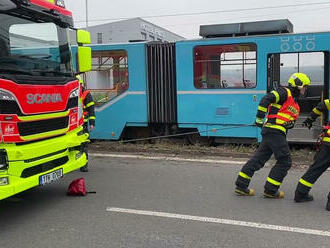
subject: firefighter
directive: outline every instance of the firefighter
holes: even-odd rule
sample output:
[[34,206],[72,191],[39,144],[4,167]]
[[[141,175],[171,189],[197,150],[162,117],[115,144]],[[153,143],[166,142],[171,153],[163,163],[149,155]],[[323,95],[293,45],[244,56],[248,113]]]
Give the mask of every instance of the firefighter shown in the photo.
[[297,96],[305,94],[306,88],[310,83],[309,77],[303,73],[293,73],[288,81],[288,87],[279,86],[277,90],[272,91],[263,97],[259,104],[256,116],[255,125],[261,128],[262,140],[256,152],[250,160],[244,165],[239,174],[235,183],[236,187],[235,191],[238,195],[253,196],[254,190],[248,188],[251,179],[255,172],[264,167],[265,163],[269,160],[273,153],[276,160],[276,162],[269,174],[264,187],[264,196],[270,198],[284,198],[284,192],[278,190],[292,163],[289,147],[286,138],[287,130],[293,128],[294,124],[298,117],[300,112],[300,108],[296,101]]
[[[78,74],[77,76],[77,80],[78,78],[80,85],[81,83],[81,99],[83,107],[83,114],[84,122],[83,126],[84,132],[88,133],[93,131],[95,127],[95,119],[96,121],[95,115],[95,111],[94,107],[95,103],[94,102],[91,94],[90,91],[86,90],[82,79]],[[80,171],[84,172],[88,172],[88,162],[86,165],[80,168]],[[88,146],[86,143],[85,148],[85,152],[88,160]]]
[[[297,186],[295,193],[295,197],[294,198],[295,202],[304,202],[313,200],[313,196],[309,194],[309,192],[314,184],[317,180],[330,166],[330,123],[328,123],[324,130],[324,135],[320,149],[316,157],[315,161],[309,168],[306,172],[300,179]],[[312,123],[322,114],[326,115],[329,110],[330,112],[330,103],[329,98],[325,100],[320,102],[312,111],[310,115],[302,124],[310,129],[312,127]],[[328,197],[328,201],[326,206],[326,210],[330,211],[330,191]]]

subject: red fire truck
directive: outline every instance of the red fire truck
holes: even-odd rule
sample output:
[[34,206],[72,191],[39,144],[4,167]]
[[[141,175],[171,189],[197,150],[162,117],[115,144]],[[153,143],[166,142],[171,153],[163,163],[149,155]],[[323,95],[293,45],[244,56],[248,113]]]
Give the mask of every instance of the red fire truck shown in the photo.
[[87,162],[84,146],[88,141],[88,134],[83,133],[82,124],[82,109],[80,97],[80,85],[76,78],[77,74],[91,70],[91,49],[82,45],[90,43],[90,36],[87,31],[73,29],[72,13],[65,9],[64,0],[1,0],[0,5],[0,200],[36,186],[47,184],[59,179],[65,174],[84,166]]

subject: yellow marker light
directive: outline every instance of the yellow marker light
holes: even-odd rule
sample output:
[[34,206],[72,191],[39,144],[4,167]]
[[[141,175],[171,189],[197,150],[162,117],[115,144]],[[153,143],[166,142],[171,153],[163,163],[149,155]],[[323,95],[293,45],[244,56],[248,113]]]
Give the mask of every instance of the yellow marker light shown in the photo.
[[214,128],[213,127],[212,132],[216,132],[217,130],[218,129]]
[[115,133],[113,132],[111,132],[111,136],[114,137],[115,135]]
[[9,184],[9,182],[8,177],[0,177],[0,186],[4,186]]

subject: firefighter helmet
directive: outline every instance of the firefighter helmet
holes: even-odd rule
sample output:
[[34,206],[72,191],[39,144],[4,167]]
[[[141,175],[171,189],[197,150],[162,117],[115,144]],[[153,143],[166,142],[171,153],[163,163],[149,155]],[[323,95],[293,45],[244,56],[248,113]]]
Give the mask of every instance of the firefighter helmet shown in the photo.
[[292,74],[288,81],[289,86],[296,87],[300,89],[311,84],[309,77],[306,74],[302,73],[296,73]]

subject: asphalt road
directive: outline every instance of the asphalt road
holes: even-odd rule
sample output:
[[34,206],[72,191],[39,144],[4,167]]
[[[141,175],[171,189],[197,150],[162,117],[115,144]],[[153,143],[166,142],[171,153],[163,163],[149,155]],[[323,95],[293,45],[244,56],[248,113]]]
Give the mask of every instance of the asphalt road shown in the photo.
[[[233,184],[241,165],[194,162],[116,158],[90,158],[91,170],[87,173],[76,172],[64,177],[60,182],[30,190],[16,197],[0,202],[0,245],[5,248],[46,247],[80,248],[91,247],[153,247],[157,248],[166,247],[266,247],[330,247],[330,212],[325,211],[326,197],[330,187],[330,173],[326,172],[315,185],[313,191],[315,201],[303,204],[293,203],[293,194],[297,181],[304,171],[298,170],[291,170],[286,178],[282,188],[286,193],[286,197],[280,200],[266,199],[262,196],[264,181],[270,168],[263,169],[254,176],[251,186],[256,189],[256,197],[238,197],[233,192]],[[69,197],[65,195],[67,187],[72,180],[82,176],[86,178],[87,190],[98,192],[84,197]]]

